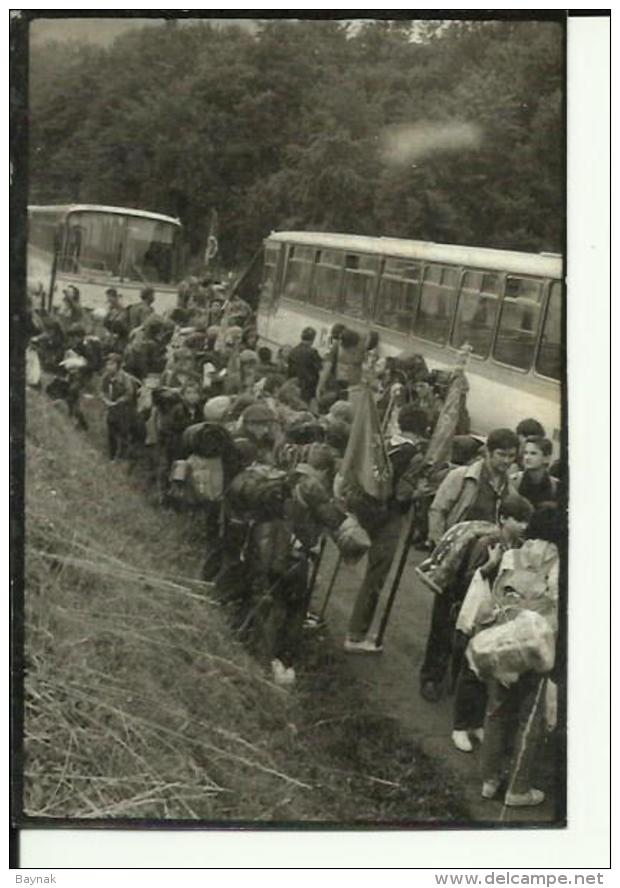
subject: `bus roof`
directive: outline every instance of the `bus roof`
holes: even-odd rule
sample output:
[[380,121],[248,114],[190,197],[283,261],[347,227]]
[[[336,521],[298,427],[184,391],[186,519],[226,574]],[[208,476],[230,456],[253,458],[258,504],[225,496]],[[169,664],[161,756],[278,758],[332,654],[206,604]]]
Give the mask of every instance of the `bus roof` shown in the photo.
[[28,205],[28,212],[32,211],[46,213],[54,213],[64,216],[72,212],[80,211],[101,212],[123,215],[129,215],[173,224],[178,226],[181,224],[179,219],[158,213],[129,208],[115,207],[111,206],[88,204],[69,204],[67,205]]
[[346,250],[410,259],[416,259],[434,262],[447,262],[455,265],[517,273],[535,274],[559,279],[562,275],[562,256],[558,254],[541,254],[429,242],[388,237],[374,237],[334,233],[299,231],[281,231],[271,233],[266,240],[335,249]]

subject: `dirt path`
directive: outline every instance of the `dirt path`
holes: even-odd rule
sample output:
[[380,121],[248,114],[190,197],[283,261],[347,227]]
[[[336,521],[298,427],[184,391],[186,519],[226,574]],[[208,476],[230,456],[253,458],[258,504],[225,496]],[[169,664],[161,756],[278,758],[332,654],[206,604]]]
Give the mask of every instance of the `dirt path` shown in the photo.
[[[479,759],[478,746],[470,754],[458,752],[450,741],[453,697],[445,695],[439,703],[429,704],[418,693],[418,674],[422,662],[432,606],[432,594],[415,576],[413,568],[424,556],[412,549],[387,630],[383,655],[351,655],[346,659],[355,675],[367,684],[370,697],[380,700],[384,709],[397,718],[405,730],[420,742],[425,752],[438,761],[462,783],[466,800],[474,820],[483,823],[512,823],[549,825],[556,820],[553,801],[553,742],[547,742],[540,759],[541,771],[537,784],[547,792],[548,800],[538,809],[504,809],[499,802],[482,800],[480,796]],[[330,633],[337,644],[342,642],[365,565],[363,560],[358,566],[341,568],[326,615]],[[335,548],[328,545],[313,598],[313,610],[320,606],[335,563]],[[384,595],[376,617],[377,625],[383,612]]]
[[[536,809],[503,809],[499,802],[480,799],[479,754],[477,746],[471,754],[460,753],[453,747],[450,736],[452,721],[452,696],[445,697],[436,704],[429,704],[420,697],[418,690],[418,674],[422,661],[433,601],[432,594],[416,577],[413,568],[424,556],[412,548],[387,631],[383,654],[379,656],[351,655],[345,659],[354,675],[367,684],[369,698],[380,703],[384,710],[394,716],[413,739],[418,740],[427,754],[455,776],[462,785],[465,799],[474,820],[480,823],[513,823],[549,825],[556,820],[553,801],[553,743],[549,742],[541,754],[541,774],[538,784],[548,794],[548,801]],[[357,590],[363,576],[365,565],[364,561],[353,567],[342,566],[327,611],[329,632],[335,644],[342,644]],[[326,549],[312,601],[312,608],[318,611],[333,570],[336,553],[335,547],[330,543]],[[89,437],[100,445],[105,439],[103,416],[99,403],[93,400],[84,402],[85,412],[91,424]],[[385,592],[377,612],[376,623],[380,620],[383,611]],[[140,486],[140,477],[133,476],[131,484]],[[386,590],[390,587],[391,574],[386,583]]]

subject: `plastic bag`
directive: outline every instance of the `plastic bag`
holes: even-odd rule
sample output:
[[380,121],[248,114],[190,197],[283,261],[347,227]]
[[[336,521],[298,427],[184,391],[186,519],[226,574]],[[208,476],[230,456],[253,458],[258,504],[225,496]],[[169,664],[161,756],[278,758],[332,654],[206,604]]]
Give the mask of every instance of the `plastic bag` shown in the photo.
[[39,386],[41,381],[41,366],[37,350],[29,346],[26,350],[26,382],[28,386],[35,387]]
[[353,564],[362,558],[369,550],[371,543],[369,536],[354,515],[349,514],[344,520],[333,535],[334,540],[344,561],[349,564]]
[[471,635],[475,626],[490,622],[493,618],[495,610],[490,585],[478,569],[475,573],[469,586],[461,607],[455,628],[467,635]]
[[467,648],[466,655],[472,670],[483,680],[492,677],[505,684],[510,684],[522,674],[529,671],[540,673],[549,672],[554,665],[555,655],[555,636],[552,628],[546,619],[533,611],[522,609],[514,619],[493,626],[478,633],[470,642]]

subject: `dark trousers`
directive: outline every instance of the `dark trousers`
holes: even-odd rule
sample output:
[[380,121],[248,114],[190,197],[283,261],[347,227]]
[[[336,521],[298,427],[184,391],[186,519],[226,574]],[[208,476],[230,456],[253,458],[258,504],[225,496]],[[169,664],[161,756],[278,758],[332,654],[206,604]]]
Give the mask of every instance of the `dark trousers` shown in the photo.
[[110,459],[121,458],[127,456],[129,443],[129,434],[125,424],[119,421],[113,416],[108,415],[107,420],[108,447]]
[[77,427],[83,430],[88,430],[88,425],[81,408],[81,395],[85,387],[88,378],[82,374],[77,373],[75,374],[69,374],[65,400],[68,408],[68,412],[70,417],[75,420]]
[[486,686],[471,669],[465,659],[461,666],[456,683],[453,716],[453,730],[474,730],[483,727],[487,700],[487,691]]
[[506,763],[506,747],[510,754],[508,785],[509,791],[516,793],[525,793],[531,788],[531,773],[538,754],[544,722],[545,689],[546,677],[530,672],[522,675],[516,683],[507,688],[494,679],[488,682],[488,699],[484,726],[485,730],[481,760],[483,781],[501,780]]
[[402,517],[399,513],[388,516],[385,523],[371,533],[371,546],[368,552],[366,573],[356,599],[349,623],[348,636],[353,641],[360,641],[365,638],[371,626],[378,603],[380,594],[392,564],[400,536],[402,521]]
[[443,593],[435,595],[428,638],[426,646],[424,661],[421,668],[420,677],[421,685],[429,681],[438,684],[442,682],[451,659],[453,639],[456,621],[460,607],[461,600],[455,589],[447,588]]
[[301,559],[284,577],[273,592],[270,606],[266,613],[260,629],[263,652],[269,660],[277,658],[287,667],[293,664],[298,655],[301,644],[304,620],[306,615],[306,598],[308,575],[308,559]]

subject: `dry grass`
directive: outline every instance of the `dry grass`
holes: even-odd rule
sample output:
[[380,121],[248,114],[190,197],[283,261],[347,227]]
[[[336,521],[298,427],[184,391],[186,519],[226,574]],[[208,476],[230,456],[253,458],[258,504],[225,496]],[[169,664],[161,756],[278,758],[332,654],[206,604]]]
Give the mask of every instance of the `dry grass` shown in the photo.
[[324,643],[309,649],[299,691],[292,695],[274,686],[257,664],[235,640],[207,586],[194,578],[200,559],[200,529],[195,518],[168,514],[149,505],[121,465],[111,465],[43,395],[29,395],[27,449],[24,734],[24,812],[33,817],[276,821],[309,820],[453,819],[463,814],[457,796],[429,764],[376,713],[363,714],[359,689],[345,677]]

